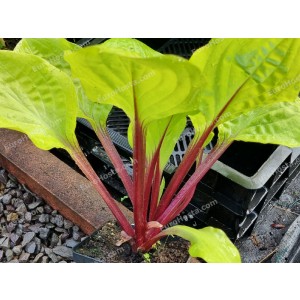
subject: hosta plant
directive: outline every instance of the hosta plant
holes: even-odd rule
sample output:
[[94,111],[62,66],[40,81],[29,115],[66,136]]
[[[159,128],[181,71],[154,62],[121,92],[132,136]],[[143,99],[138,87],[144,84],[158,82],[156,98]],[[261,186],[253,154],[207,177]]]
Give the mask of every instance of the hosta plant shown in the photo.
[[[35,145],[43,149],[60,148],[66,149],[87,177],[94,185],[116,218],[135,251],[148,251],[162,236],[177,235],[192,242],[189,251],[192,256],[203,258],[206,262],[240,262],[240,254],[222,230],[211,227],[196,229],[180,225],[164,229],[190,202],[198,183],[234,140],[278,144],[294,147],[300,146],[300,105],[298,100],[300,67],[297,63],[300,53],[300,39],[233,39],[213,40],[207,45],[194,52],[190,60],[171,55],[162,55],[134,39],[111,39],[100,45],[82,48],[63,39],[22,39],[13,52],[2,50],[0,54],[0,126],[25,132]],[[89,121],[107,153],[126,189],[133,206],[134,227],[126,218],[81,151],[74,133],[77,116]],[[130,119],[128,137],[133,150],[133,177],[127,173],[120,157],[111,140],[106,127],[107,118],[113,106],[122,109]],[[193,123],[195,134],[181,163],[167,186],[163,177],[163,170],[177,141],[186,125],[187,117]],[[217,143],[209,154],[204,155],[204,148],[213,137],[217,127],[218,131]],[[183,180],[192,169],[192,174],[183,185]]]

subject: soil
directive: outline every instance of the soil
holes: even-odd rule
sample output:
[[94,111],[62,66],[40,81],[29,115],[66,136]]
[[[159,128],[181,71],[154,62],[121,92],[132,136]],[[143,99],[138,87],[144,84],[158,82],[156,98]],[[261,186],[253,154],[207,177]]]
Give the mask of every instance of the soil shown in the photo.
[[155,248],[151,249],[146,255],[146,256],[141,253],[135,253],[132,251],[129,243],[125,243],[120,246],[116,246],[116,244],[120,239],[121,228],[114,222],[107,222],[97,233],[92,236],[90,240],[85,243],[78,249],[76,251],[81,254],[94,258],[100,262],[113,263],[144,263],[148,262],[155,263],[186,263],[189,257],[188,250],[189,242],[180,238],[174,238],[168,237],[163,241],[156,244]]

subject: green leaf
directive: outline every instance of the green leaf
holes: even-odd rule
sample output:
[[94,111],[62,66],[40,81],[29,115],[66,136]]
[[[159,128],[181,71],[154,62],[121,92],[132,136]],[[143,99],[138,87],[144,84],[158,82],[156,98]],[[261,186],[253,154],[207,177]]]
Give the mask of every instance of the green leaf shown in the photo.
[[[15,52],[33,54],[41,57],[71,77],[71,70],[68,62],[64,58],[65,51],[70,53],[75,52],[81,49],[81,47],[75,44],[69,42],[65,39],[59,38],[23,38],[17,45],[14,50]],[[78,116],[87,119],[95,129],[100,127],[105,128],[107,118],[113,105],[103,105],[90,101],[83,90],[79,80],[73,80],[78,95],[79,107]],[[34,67],[35,72],[43,68],[43,64]]]
[[268,143],[284,145],[292,148],[300,146],[300,103],[299,98],[294,102],[280,102],[255,109],[248,113],[242,114],[236,118],[219,125],[219,134],[226,137],[227,140],[232,139],[248,142]]
[[[132,122],[138,121],[142,125],[147,139],[146,144],[148,157],[151,157],[166,129],[169,122],[173,124],[167,133],[170,143],[163,145],[173,148],[183,128],[170,119],[173,115],[180,115],[183,119],[187,113],[192,112],[197,108],[196,100],[193,96],[197,87],[202,84],[202,76],[198,69],[187,61],[178,57],[161,55],[144,58],[139,58],[126,56],[122,51],[117,54],[115,49],[111,50],[107,47],[101,47],[102,45],[86,48],[71,54],[66,54],[65,58],[70,64],[74,78],[79,78],[88,97],[93,101],[101,103],[112,104],[122,109],[128,116]],[[182,120],[179,124],[183,124]],[[161,161],[165,161],[164,157]]]
[[189,252],[192,257],[196,257],[204,259],[207,263],[240,263],[241,259],[240,255],[237,249],[223,231],[219,229],[211,227],[206,227],[202,229],[197,229],[186,226],[181,225],[177,225],[167,229],[162,232],[165,235],[176,235],[181,237],[191,242],[191,245],[189,249]]
[[[34,55],[24,54],[3,50],[0,54],[0,127],[7,128],[20,131],[28,135],[35,145],[40,148],[46,150],[53,148],[63,148],[69,151],[75,145],[77,145],[75,134],[76,118],[78,109],[76,92],[71,79],[65,74],[44,60]],[[39,71],[34,71],[37,66],[41,67]]]
[[[192,116],[193,123],[198,130],[202,130],[212,124],[218,125],[234,119],[253,110],[256,110],[265,106],[281,102],[293,102],[299,93],[300,69],[299,64],[294,63],[299,59],[300,51],[300,39],[224,39],[219,42],[214,42],[196,51],[191,58],[190,62],[194,64],[205,74],[206,82],[206,87],[198,92],[199,104],[199,114]],[[233,127],[231,129],[233,136],[237,134]],[[223,108],[227,109],[219,115]]]
[[[41,57],[62,71],[71,76],[71,73],[69,65],[64,59],[64,51],[78,51],[81,47],[62,38],[23,38],[16,46],[14,50],[15,52],[32,54]],[[35,66],[34,70],[36,69],[37,71],[43,67],[43,65]]]
[[101,45],[101,49],[105,50],[106,49],[111,53],[116,53],[114,54],[122,55],[128,57],[144,58],[151,57],[162,56],[162,54],[154,50],[143,43],[135,39],[125,38],[113,38],[106,41],[102,44]]

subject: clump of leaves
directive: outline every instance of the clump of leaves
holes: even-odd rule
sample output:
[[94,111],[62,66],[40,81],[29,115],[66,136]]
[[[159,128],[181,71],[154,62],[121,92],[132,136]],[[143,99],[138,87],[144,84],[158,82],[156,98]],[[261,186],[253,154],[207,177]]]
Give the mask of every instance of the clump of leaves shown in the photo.
[[[300,67],[296,62],[300,56],[300,39],[226,39],[203,47],[196,51],[189,61],[173,55],[162,55],[136,40],[130,39],[112,39],[100,45],[82,48],[63,39],[23,39],[13,52],[0,51],[0,107],[0,126],[25,132],[38,147],[47,150],[55,147],[67,150],[106,202],[132,243],[133,249],[147,252],[155,242],[165,235],[177,235],[191,241],[190,254],[210,262],[240,262],[240,254],[222,230],[210,227],[197,229],[179,225],[163,230],[166,225],[182,212],[191,200],[198,183],[234,140],[279,144],[297,148],[300,144],[300,104],[296,100],[300,90],[298,77]],[[135,227],[132,227],[82,153],[74,134],[77,117],[83,117],[91,123],[125,187],[133,207]],[[129,141],[133,148],[133,178],[129,176],[107,132],[106,121],[112,106],[117,106],[125,112],[131,121],[128,131]],[[176,142],[185,127],[188,116],[195,127],[195,135],[182,161],[168,186],[164,186],[163,171]],[[204,155],[203,148],[213,137],[215,127],[219,131],[217,144],[208,155]],[[193,175],[182,185],[183,179],[195,164]]]

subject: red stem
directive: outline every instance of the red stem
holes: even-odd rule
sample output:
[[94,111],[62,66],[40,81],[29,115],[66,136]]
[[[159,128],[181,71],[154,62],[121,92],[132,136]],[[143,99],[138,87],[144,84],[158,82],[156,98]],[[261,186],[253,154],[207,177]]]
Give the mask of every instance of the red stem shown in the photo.
[[175,173],[167,187],[165,192],[158,206],[155,214],[155,218],[157,218],[163,213],[170,203],[173,197],[195,161],[201,150],[203,151],[203,145],[213,128],[212,124],[204,133],[196,144],[192,145],[192,148],[187,151],[182,161],[178,167]]
[[189,201],[188,202],[189,197],[187,197],[190,192],[196,187],[199,182],[218,159],[232,143],[230,142],[226,144],[221,144],[218,148],[214,149],[206,158],[202,164],[198,167],[192,175],[187,181],[174,198],[169,206],[157,220],[157,221],[163,225],[167,224],[179,214],[188,205]]
[[159,196],[161,180],[161,172],[159,166],[159,159],[156,165],[154,180],[152,188],[151,197],[150,208],[149,217],[149,221],[153,221],[154,219],[154,215],[157,208],[157,205]]
[[82,152],[78,145],[76,150],[72,152],[72,157],[88,179],[89,179],[97,191],[101,196],[115,217],[121,226],[124,230],[129,236],[134,237],[135,233],[132,227],[118,206],[115,200],[111,196],[91,166]]
[[134,101],[135,109],[134,139],[133,155],[133,159],[135,163],[133,167],[133,171],[134,201],[135,206],[133,211],[134,215],[135,228],[136,238],[136,244],[138,248],[144,241],[144,236],[146,229],[147,220],[144,216],[145,205],[144,198],[145,169],[146,163],[146,153],[144,135],[143,131],[142,126],[139,121],[136,104],[136,100]]
[[155,215],[155,218],[159,218],[164,212],[171,201],[183,180],[186,176],[193,164],[197,158],[198,153],[203,147],[205,142],[209,135],[217,125],[218,122],[224,113],[235,97],[248,80],[248,79],[244,82],[243,82],[220,111],[208,128],[206,129],[200,139],[195,144],[191,144],[186,153],[182,161],[177,169],[168,186],[160,202],[159,206]]
[[110,138],[106,130],[107,129],[98,128],[94,128],[95,132],[111,161],[115,168],[115,170],[120,178],[127,192],[129,197],[134,205],[133,200],[133,184],[132,180],[126,170],[123,163],[121,158]]

